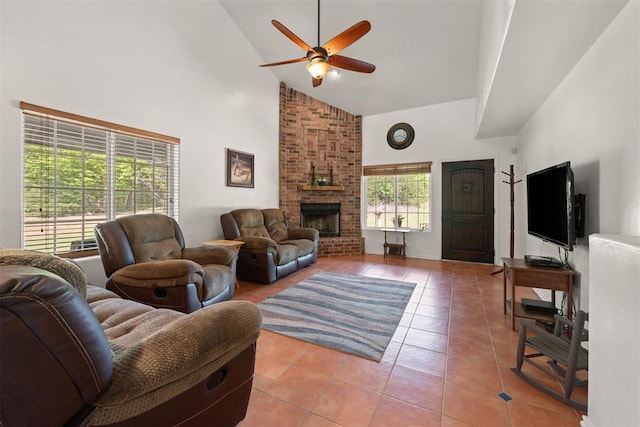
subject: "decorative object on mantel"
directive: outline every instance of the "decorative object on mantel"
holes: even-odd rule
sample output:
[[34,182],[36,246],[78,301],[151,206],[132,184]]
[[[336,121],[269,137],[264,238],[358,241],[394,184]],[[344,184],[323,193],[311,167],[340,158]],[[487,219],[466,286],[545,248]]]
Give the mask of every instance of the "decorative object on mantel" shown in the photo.
[[336,54],[352,44],[366,34],[371,29],[371,24],[365,20],[358,22],[329,41],[320,47],[320,0],[317,1],[318,17],[318,46],[312,48],[306,43],[286,27],[276,20],[271,21],[274,26],[288,38],[301,48],[306,51],[306,55],[301,58],[259,65],[262,67],[267,67],[294,63],[308,61],[309,63],[306,68],[311,75],[313,87],[318,87],[332,66],[362,73],[371,73],[376,69],[375,65],[359,60]]
[[402,223],[404,219],[404,216],[402,215],[397,215],[392,218],[392,221],[395,227],[400,228],[402,227]]
[[226,166],[227,170],[226,181],[226,185],[232,187],[239,187],[254,188],[254,155],[234,150],[227,148],[227,162]]
[[317,178],[315,172],[316,166],[312,161],[311,166],[311,186],[335,186],[333,175],[333,166],[331,163],[329,166],[329,179],[328,181],[324,174],[320,174]]

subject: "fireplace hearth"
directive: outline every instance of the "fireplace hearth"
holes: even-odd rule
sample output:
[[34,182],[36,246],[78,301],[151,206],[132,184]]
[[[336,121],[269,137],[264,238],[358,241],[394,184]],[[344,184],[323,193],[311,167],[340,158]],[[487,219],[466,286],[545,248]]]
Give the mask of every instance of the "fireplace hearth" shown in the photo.
[[340,203],[300,203],[301,220],[302,228],[314,228],[318,230],[320,237],[336,237],[340,236]]

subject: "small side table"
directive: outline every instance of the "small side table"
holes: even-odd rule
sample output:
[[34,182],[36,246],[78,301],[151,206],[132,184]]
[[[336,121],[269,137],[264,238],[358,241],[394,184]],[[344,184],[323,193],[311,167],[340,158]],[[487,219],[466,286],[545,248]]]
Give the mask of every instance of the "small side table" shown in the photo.
[[[235,247],[239,249],[246,242],[233,240],[217,239],[219,240],[211,240],[202,242],[202,245],[213,246],[231,246]],[[236,288],[240,288],[238,281],[236,277],[235,284]]]
[[211,240],[202,242],[202,245],[219,246],[234,246],[238,248],[240,248],[245,243],[242,241],[220,239],[218,240]]
[[[384,258],[391,254],[399,255],[406,259],[406,234],[411,230],[408,228],[385,228],[380,230],[384,232],[384,238],[385,240],[383,246],[384,254]],[[402,233],[402,243],[389,243],[387,240],[387,232],[397,232]]]

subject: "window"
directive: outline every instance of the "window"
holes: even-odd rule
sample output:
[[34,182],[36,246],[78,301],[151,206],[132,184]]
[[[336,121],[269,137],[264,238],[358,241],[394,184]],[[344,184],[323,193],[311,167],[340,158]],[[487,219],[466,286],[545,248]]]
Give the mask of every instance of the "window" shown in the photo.
[[177,218],[178,208],[179,139],[29,104],[21,103],[23,114],[23,245],[24,249],[69,256],[97,254],[93,229],[96,224],[128,214],[158,212]]
[[363,200],[365,204],[363,224],[368,228],[400,227],[421,230],[430,229],[430,170],[431,162],[399,164],[371,166],[363,167]]

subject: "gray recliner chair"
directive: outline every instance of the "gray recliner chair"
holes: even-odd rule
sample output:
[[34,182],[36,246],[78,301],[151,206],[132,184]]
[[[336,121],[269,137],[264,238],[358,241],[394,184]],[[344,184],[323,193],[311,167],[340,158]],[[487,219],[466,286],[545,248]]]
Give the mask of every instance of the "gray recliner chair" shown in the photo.
[[233,247],[223,247],[205,246],[187,248],[180,228],[174,218],[161,214],[139,214],[122,217],[97,225],[94,230],[99,251],[107,278],[106,287],[122,297],[144,303],[157,308],[168,308],[188,313],[221,301],[230,300],[234,295],[236,280],[236,265],[239,251]]

